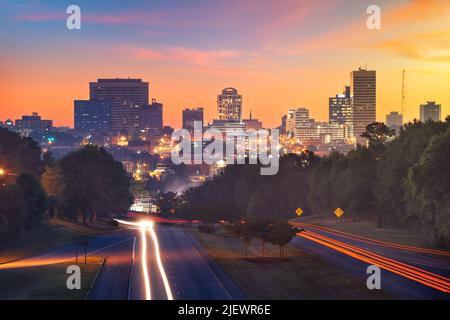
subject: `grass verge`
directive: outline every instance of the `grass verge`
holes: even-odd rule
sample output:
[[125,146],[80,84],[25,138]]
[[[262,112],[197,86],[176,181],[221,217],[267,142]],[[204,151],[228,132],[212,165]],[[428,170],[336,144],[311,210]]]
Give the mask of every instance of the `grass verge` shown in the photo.
[[70,275],[66,273],[67,267],[73,263],[65,263],[29,268],[21,268],[0,270],[0,280],[3,290],[0,290],[0,300],[22,300],[26,299],[39,300],[43,299],[48,300],[80,300],[85,298],[92,283],[101,265],[102,260],[99,258],[90,258],[87,264],[77,264],[81,270],[81,289],[68,290],[66,283],[67,279]]
[[[244,250],[240,240],[224,232],[213,234],[202,233],[195,230],[191,231],[200,243],[230,276],[246,295],[250,299],[286,299],[290,300],[297,299],[393,299],[394,297],[380,290],[368,290],[364,281],[355,278],[346,272],[325,262],[320,259],[289,246],[285,247],[285,260],[274,259],[256,260],[250,261],[242,258]],[[255,240],[248,248],[249,256],[253,257],[261,255],[262,245]],[[279,253],[279,248],[266,243],[265,250],[267,256],[276,257]]]
[[311,216],[307,217],[301,218],[291,220],[294,222],[300,222],[314,224],[360,236],[366,237],[378,240],[390,242],[405,245],[415,246],[427,248],[432,248],[424,235],[419,232],[404,229],[378,228],[377,222],[369,221],[357,221],[355,222],[350,219],[344,219],[338,222],[335,218],[325,218],[322,216]]
[[60,246],[73,241],[78,238],[99,235],[116,230],[116,227],[100,222],[86,226],[59,219],[49,219],[43,223],[40,227],[30,232],[23,232],[17,237],[12,238],[8,237],[0,242],[0,264],[28,256],[53,247]]

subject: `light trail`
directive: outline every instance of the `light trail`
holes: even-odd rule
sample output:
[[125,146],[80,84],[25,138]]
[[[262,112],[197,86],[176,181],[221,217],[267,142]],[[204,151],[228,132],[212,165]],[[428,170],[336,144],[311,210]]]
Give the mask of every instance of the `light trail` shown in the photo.
[[146,231],[146,227],[147,226],[143,225],[140,227],[141,237],[141,241],[142,245],[141,252],[141,259],[142,271],[144,279],[145,291],[145,299],[147,300],[151,300],[151,290],[150,279],[148,270],[147,259],[147,246]]
[[142,245],[141,260],[144,279],[145,284],[146,300],[151,300],[151,287],[148,267],[147,263],[148,259],[147,252],[147,239],[146,235],[147,231],[148,231],[153,242],[154,246],[156,261],[159,271],[164,287],[166,295],[168,300],[174,300],[169,282],[163,265],[161,257],[161,252],[159,244],[158,238],[154,229],[154,222],[150,220],[144,220],[137,222],[115,219],[118,222],[125,225],[138,228],[140,229]]
[[351,245],[346,244],[336,240],[309,231],[297,233],[297,235],[323,245],[350,256],[361,261],[371,264],[377,265],[382,268],[409,279],[441,291],[448,293],[450,292],[450,279],[441,276],[413,266],[393,260],[370,252]]
[[158,239],[154,230],[154,223],[150,221],[150,225],[148,229],[153,240],[154,244],[155,252],[158,268],[160,272],[163,282],[168,300],[173,300],[173,297],[171,289],[161,260],[161,256],[159,244]]
[[325,231],[332,234],[345,238],[356,240],[367,243],[372,244],[376,244],[397,249],[414,252],[425,253],[429,254],[446,256],[450,256],[450,252],[445,251],[441,250],[431,249],[424,248],[412,246],[393,243],[388,242],[352,234],[326,227],[304,223],[297,222],[293,222],[293,225],[305,227]]

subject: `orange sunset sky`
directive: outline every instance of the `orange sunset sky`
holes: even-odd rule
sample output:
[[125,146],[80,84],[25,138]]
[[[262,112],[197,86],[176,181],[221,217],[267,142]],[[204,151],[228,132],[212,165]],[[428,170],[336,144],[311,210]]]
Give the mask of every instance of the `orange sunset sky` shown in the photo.
[[[177,128],[181,123],[181,110],[186,107],[205,107],[207,122],[216,116],[216,96],[224,88],[230,86],[237,88],[244,98],[244,117],[248,116],[249,110],[268,127],[278,126],[282,115],[290,108],[307,106],[316,120],[328,120],[328,98],[342,91],[344,86],[349,84],[351,71],[362,65],[377,71],[377,118],[382,122],[389,111],[400,111],[402,69],[406,69],[406,121],[418,117],[420,104],[432,99],[442,105],[442,119],[450,113],[450,0],[372,1],[327,0],[323,1],[292,0],[268,1],[249,0],[243,1],[129,1],[113,4],[109,1],[78,1],[82,14],[82,30],[68,30],[65,23],[67,3],[51,1],[0,1],[0,120],[14,119],[37,110],[45,119],[53,119],[56,125],[73,126],[73,99],[89,99],[88,82],[107,77],[138,77],[150,83],[150,98],[155,98],[164,104],[164,122]],[[368,30],[366,26],[366,9],[371,3],[381,6],[382,30]]]

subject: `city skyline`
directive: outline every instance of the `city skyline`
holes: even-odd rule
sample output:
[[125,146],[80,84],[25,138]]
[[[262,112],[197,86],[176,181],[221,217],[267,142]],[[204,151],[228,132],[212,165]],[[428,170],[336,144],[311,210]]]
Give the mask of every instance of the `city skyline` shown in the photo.
[[[0,119],[14,119],[37,110],[43,117],[53,119],[57,126],[73,126],[72,101],[88,97],[86,83],[98,78],[141,78],[149,82],[149,98],[155,98],[165,105],[165,123],[174,127],[181,127],[181,112],[185,107],[204,106],[207,121],[216,118],[216,97],[224,87],[235,87],[244,98],[242,114],[247,115],[249,110],[268,127],[278,127],[281,116],[289,109],[307,106],[313,118],[325,121],[328,117],[328,99],[350,84],[349,73],[362,65],[377,72],[377,121],[383,121],[386,114],[392,111],[400,111],[402,70],[406,70],[406,122],[419,117],[419,105],[432,100],[442,105],[442,118],[449,114],[450,96],[447,91],[450,85],[448,48],[444,45],[450,36],[449,30],[442,30],[440,22],[447,20],[450,15],[450,4],[443,1],[378,1],[382,11],[382,29],[370,31],[366,27],[366,9],[369,2],[352,3],[342,0],[318,4],[301,1],[288,1],[281,7],[274,2],[257,5],[254,1],[233,4],[233,10],[223,10],[227,3],[220,1],[205,6],[198,1],[183,3],[176,1],[169,6],[142,1],[135,4],[113,4],[106,6],[104,1],[79,2],[83,17],[81,30],[68,31],[65,25],[65,5],[47,2],[14,4],[10,1],[0,1],[0,38],[4,44],[1,57],[0,93],[3,99],[0,109]],[[227,22],[231,15],[237,20],[232,27]]]

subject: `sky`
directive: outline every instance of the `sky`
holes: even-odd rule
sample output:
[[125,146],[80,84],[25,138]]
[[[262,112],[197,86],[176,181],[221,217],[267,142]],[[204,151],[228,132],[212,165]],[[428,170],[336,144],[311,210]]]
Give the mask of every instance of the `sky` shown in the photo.
[[[73,99],[89,99],[89,82],[101,78],[132,77],[149,81],[150,97],[164,103],[164,123],[178,128],[181,123],[181,110],[187,107],[205,107],[205,121],[210,121],[217,115],[216,98],[223,88],[234,87],[243,95],[243,115],[247,117],[251,109],[253,117],[262,120],[265,127],[278,127],[282,115],[292,108],[307,107],[315,120],[328,120],[328,98],[342,92],[345,85],[349,85],[351,71],[363,66],[377,71],[377,119],[382,122],[389,111],[401,111],[402,69],[406,70],[405,86],[406,102],[405,118],[409,121],[419,116],[419,105],[431,100],[441,104],[443,118],[450,113],[450,0],[444,0],[230,0],[158,0],[112,1],[106,0],[72,1],[46,1],[0,0],[0,120],[14,119],[37,110],[45,119],[53,119],[58,126],[73,126]],[[66,26],[66,8],[73,3],[81,8],[81,30],[69,30]],[[369,30],[366,25],[368,6],[373,4],[381,7],[381,30]]]

